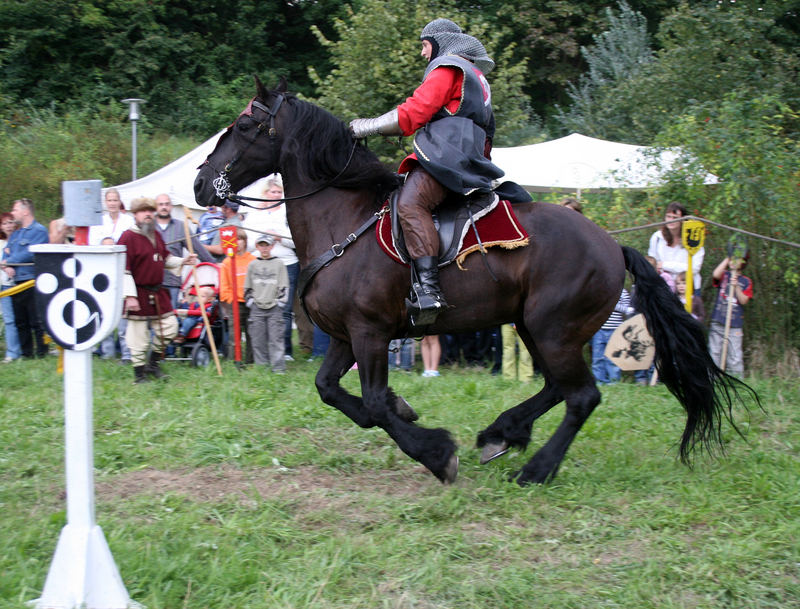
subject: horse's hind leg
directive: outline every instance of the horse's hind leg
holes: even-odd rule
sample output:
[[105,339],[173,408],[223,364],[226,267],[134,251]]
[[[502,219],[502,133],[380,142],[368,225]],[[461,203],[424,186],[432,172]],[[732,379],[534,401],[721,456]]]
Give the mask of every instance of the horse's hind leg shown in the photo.
[[534,421],[560,402],[563,398],[557,387],[552,383],[546,375],[545,385],[539,393],[503,413],[490,425],[478,434],[477,445],[482,451],[480,462],[484,464],[505,453],[509,447],[514,447],[524,450],[530,441],[531,431]]
[[480,462],[484,464],[506,453],[511,446],[524,450],[530,441],[531,431],[534,422],[562,400],[563,396],[557,386],[553,383],[547,367],[526,327],[521,322],[516,325],[520,338],[545,377],[545,385],[540,392],[516,406],[504,412],[488,427],[478,434],[477,446],[483,449]]
[[517,481],[520,485],[532,483],[543,483],[554,477],[568,449],[578,432],[600,401],[601,397],[590,371],[583,359],[580,346],[571,347],[557,346],[553,349],[553,356],[544,353],[548,370],[555,384],[563,394],[566,402],[566,414],[558,428],[545,445],[540,448],[518,474]]
[[[352,366],[355,361],[351,345],[332,337],[329,349],[317,374],[315,381],[318,392],[323,402],[338,409],[362,428],[374,427],[376,424],[369,412],[364,406],[362,398],[352,395],[341,387],[340,380]],[[402,419],[409,422],[416,420],[418,416],[408,403],[401,397],[394,394],[388,387],[389,400],[393,405],[394,412]]]

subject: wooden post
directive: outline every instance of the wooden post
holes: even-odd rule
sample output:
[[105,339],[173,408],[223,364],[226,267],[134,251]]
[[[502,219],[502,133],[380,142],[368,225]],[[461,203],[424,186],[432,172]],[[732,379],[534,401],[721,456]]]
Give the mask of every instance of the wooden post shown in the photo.
[[720,369],[724,371],[726,367],[726,363],[730,330],[730,326],[732,315],[732,311],[735,297],[735,290],[738,283],[738,273],[737,269],[732,269],[730,274],[726,315],[724,329],[722,349],[721,354]]
[[692,314],[692,309],[694,285],[694,275],[692,258],[703,246],[705,235],[705,225],[701,222],[697,220],[688,220],[682,223],[682,243],[687,252],[688,266],[687,264],[686,279],[685,308],[688,313]]
[[[192,279],[200,307],[202,318],[213,356],[218,375],[222,377],[222,371],[216,346],[213,334],[204,304],[201,300],[200,293],[200,287],[197,279],[196,268],[192,266]],[[191,254],[195,254],[192,242],[192,237],[190,229],[188,216],[184,216],[184,231],[187,248]]]

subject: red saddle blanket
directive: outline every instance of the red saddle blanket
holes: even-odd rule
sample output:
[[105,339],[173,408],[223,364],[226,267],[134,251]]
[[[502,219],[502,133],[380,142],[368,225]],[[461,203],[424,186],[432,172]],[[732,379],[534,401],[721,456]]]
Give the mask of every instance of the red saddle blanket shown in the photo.
[[[509,201],[501,200],[495,208],[487,214],[476,221],[475,226],[479,235],[481,244],[479,244],[474,231],[469,227],[462,239],[455,260],[459,268],[464,270],[463,261],[469,254],[480,249],[482,243],[484,248],[493,247],[499,247],[507,249],[513,249],[527,245],[529,241],[529,236],[516,217]],[[385,212],[376,225],[376,237],[382,249],[395,261],[402,264],[406,264],[402,259],[396,248],[392,236],[391,215],[387,206],[381,211]]]

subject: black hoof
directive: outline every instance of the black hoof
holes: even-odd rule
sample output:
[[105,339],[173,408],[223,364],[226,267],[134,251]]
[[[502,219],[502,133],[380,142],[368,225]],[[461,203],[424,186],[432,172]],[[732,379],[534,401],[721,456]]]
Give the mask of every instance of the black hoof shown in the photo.
[[495,443],[494,442],[484,445],[481,453],[480,464],[485,464],[507,453],[509,449],[508,443],[504,441],[500,441]]
[[404,421],[410,423],[418,420],[419,416],[406,400],[400,396],[397,396],[394,405],[397,416]]
[[459,459],[457,455],[453,454],[444,470],[440,479],[443,484],[452,484],[456,481],[459,465]]

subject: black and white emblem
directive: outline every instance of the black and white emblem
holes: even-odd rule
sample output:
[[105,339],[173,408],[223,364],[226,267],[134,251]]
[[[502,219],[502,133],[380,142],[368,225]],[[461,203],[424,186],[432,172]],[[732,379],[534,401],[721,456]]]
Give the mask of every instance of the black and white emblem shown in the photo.
[[118,322],[121,311],[121,296],[116,281],[112,281],[112,276],[116,269],[116,264],[108,264],[117,257],[92,253],[35,253],[35,260],[37,271],[36,287],[39,312],[48,332],[59,345],[69,350],[86,350],[97,344],[111,332]]

